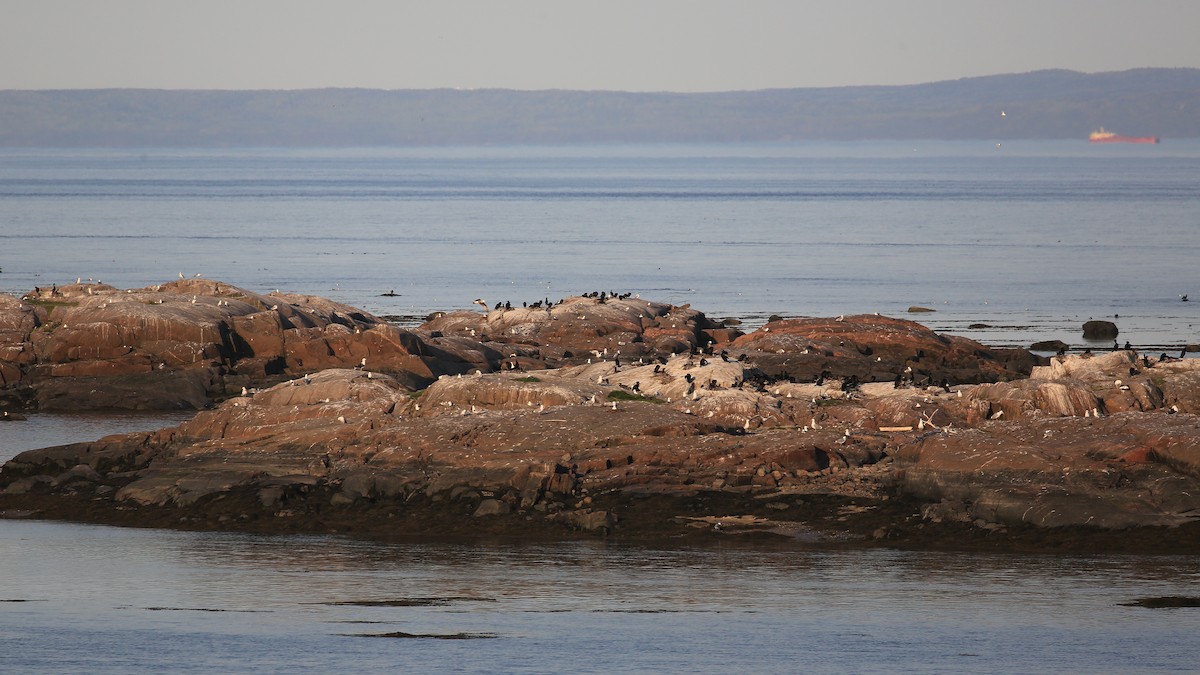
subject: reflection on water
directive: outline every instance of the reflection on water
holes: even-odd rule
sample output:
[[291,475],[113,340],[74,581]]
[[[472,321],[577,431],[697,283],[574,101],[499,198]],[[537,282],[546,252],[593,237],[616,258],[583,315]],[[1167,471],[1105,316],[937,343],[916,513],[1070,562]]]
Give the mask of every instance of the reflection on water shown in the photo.
[[[0,649],[20,671],[282,670],[418,668],[425,671],[548,672],[560,671],[957,672],[1140,671],[1190,669],[1200,654],[1193,637],[1200,626],[1200,609],[1154,610],[1120,605],[1136,597],[1195,594],[1200,564],[1186,557],[1066,557],[714,547],[665,550],[592,541],[524,546],[371,543],[330,537],[193,533],[0,520],[0,572],[5,582],[0,600],[28,600],[0,603]],[[436,637],[495,636],[486,640],[441,639],[365,640],[354,635],[394,633]]]
[[84,414],[37,413],[28,415],[26,420],[0,423],[0,463],[5,461],[27,450],[78,442],[92,441],[108,435],[138,431],[148,431],[174,426],[194,416],[195,411],[182,412],[124,412]]
[[[1200,562],[1186,557],[1083,557],[856,551],[715,545],[707,548],[663,549],[592,541],[531,545],[460,545],[368,542],[328,536],[254,536],[0,520],[0,651],[6,672],[286,672],[322,670],[458,672],[1139,672],[1191,670],[1200,658],[1200,608],[1149,609],[1124,605],[1137,598],[1198,595]],[[105,416],[38,415],[0,427],[0,458],[23,450],[178,424],[186,414]]]

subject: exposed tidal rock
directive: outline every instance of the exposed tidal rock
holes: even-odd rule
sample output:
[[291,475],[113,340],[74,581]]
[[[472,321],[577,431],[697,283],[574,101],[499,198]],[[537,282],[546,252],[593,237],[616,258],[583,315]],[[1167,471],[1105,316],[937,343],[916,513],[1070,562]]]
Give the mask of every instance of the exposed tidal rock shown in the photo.
[[532,307],[499,308],[485,312],[465,312],[439,313],[418,330],[424,335],[438,335],[430,340],[441,346],[443,340],[468,338],[484,344],[497,358],[481,352],[488,366],[495,369],[530,370],[608,359],[623,363],[695,350],[699,346],[738,334],[736,330],[724,328],[688,306],[680,307],[633,298],[577,297],[553,303],[541,302]]
[[548,370],[545,382],[517,382],[510,373],[444,378],[415,400],[394,378],[351,370],[328,370],[229,401],[173,429],[23,453],[6,465],[0,480],[28,492],[33,476],[54,476],[83,463],[96,470],[93,481],[116,487],[114,504],[186,508],[233,493],[252,493],[263,509],[307,510],[367,503],[382,499],[408,500],[417,495],[449,504],[466,501],[475,515],[503,515],[507,510],[532,509],[552,523],[587,531],[612,528],[620,515],[605,509],[586,512],[591,495],[630,491],[641,494],[673,494],[718,486],[778,488],[797,484],[811,472],[868,465],[881,460],[885,443],[880,437],[848,440],[841,427],[805,432],[746,433],[746,423],[722,424],[728,414],[704,416],[649,399],[594,397],[588,391],[620,392],[620,387],[600,387],[578,378],[575,368],[562,375]]
[[1114,339],[1118,336],[1119,332],[1118,328],[1115,323],[1103,320],[1089,320],[1083,324],[1082,330],[1084,339],[1095,340],[1101,340]]
[[1029,349],[1032,351],[1049,352],[1065,352],[1071,346],[1060,340],[1055,339],[1036,342],[1030,345]]
[[773,533],[827,531],[857,521],[872,538],[895,543],[913,515],[987,534],[1011,526],[1116,528],[1191,526],[1200,511],[1200,362],[1118,351],[1039,359],[1022,350],[995,350],[903,320],[877,316],[776,320],[745,336],[711,322],[692,309],[621,297],[581,297],[533,307],[441,314],[416,331],[403,331],[352,308],[305,296],[251,294],[226,285],[193,279],[127,292],[100,286],[52,288],[48,296],[0,304],[4,361],[15,373],[10,392],[26,386],[45,407],[83,408],[119,397],[128,406],[211,406],[178,427],[20,453],[0,470],[0,510],[25,513],[73,498],[92,513],[155,513],[159,524],[206,522],[276,531],[363,526],[428,534],[452,528],[586,533],[717,531],[739,513]]
[[199,408],[245,387],[254,387],[328,368],[357,366],[391,374],[412,388],[421,387],[443,373],[463,372],[471,365],[456,355],[427,344],[410,331],[402,330],[357,309],[312,296],[255,293],[220,282],[200,279],[184,279],[151,287],[124,291],[102,284],[72,284],[37,289],[18,300],[6,296],[0,300],[0,386],[44,410]]
[[1029,380],[976,386],[966,390],[966,429],[929,435],[895,452],[899,486],[920,498],[964,503],[971,517],[1005,524],[1032,523],[1041,526],[1085,525],[1112,528],[1153,525],[1176,525],[1196,519],[1200,502],[1190,496],[1200,494],[1200,429],[1195,416],[1186,413],[1163,392],[1194,406],[1195,361],[1153,362],[1127,350],[1102,354],[1055,357],[1048,366],[1035,368]]
[[845,380],[850,377],[859,382],[892,382],[898,380],[905,384],[928,385],[988,382],[1025,377],[1040,360],[1025,350],[995,350],[965,338],[941,335],[915,322],[875,315],[858,315],[833,318],[790,319],[771,322],[754,332],[736,339],[728,346],[731,354],[744,355],[771,377],[809,382],[820,381],[831,377]]
[[1196,472],[1199,447],[1194,417],[1126,413],[1105,418],[1056,418],[1024,423],[996,422],[951,434],[930,434],[894,453],[900,488],[916,496],[933,501],[962,502],[971,517],[1010,525],[1029,523],[1043,527],[1082,525],[1106,528],[1177,525],[1193,521],[1200,510],[1200,481]]

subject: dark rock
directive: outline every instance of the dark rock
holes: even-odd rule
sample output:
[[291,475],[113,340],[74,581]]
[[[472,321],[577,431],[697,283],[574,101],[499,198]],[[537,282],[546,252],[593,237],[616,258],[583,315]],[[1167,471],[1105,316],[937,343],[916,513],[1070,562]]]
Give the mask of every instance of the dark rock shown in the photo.
[[511,510],[510,505],[503,501],[496,499],[483,499],[472,515],[476,517],[499,515],[503,515],[508,514]]
[[605,531],[617,524],[617,519],[614,514],[601,510],[582,509],[575,511],[565,511],[555,514],[551,518],[567,525],[573,528],[585,531]]
[[1118,328],[1113,322],[1102,320],[1091,320],[1083,323],[1083,338],[1090,340],[1102,340],[1115,339],[1118,335]]
[[1031,351],[1046,352],[1052,352],[1056,353],[1062,350],[1068,349],[1069,345],[1059,340],[1047,340],[1033,343],[1029,348]]

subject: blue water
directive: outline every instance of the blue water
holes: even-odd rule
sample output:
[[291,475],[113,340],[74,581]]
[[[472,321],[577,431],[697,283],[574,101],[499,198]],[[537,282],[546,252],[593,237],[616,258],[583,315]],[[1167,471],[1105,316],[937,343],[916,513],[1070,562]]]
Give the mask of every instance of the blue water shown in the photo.
[[[325,295],[382,314],[412,315],[471,306],[476,297],[517,302],[604,289],[692,305],[713,316],[822,315],[877,311],[900,316],[913,303],[938,309],[918,318],[933,327],[1000,344],[1055,338],[1077,343],[1081,321],[1118,314],[1122,337],[1146,345],[1195,341],[1200,302],[1180,303],[1178,293],[1199,293],[1196,234],[1200,226],[1200,142],[1166,142],[1159,146],[1093,146],[1072,142],[938,143],[308,150],[0,150],[0,290],[13,293],[83,277],[134,288],[197,273],[259,291],[279,289]],[[1150,610],[1121,605],[1140,596],[1199,595],[1200,564],[1190,558],[1011,556],[727,547],[665,550],[591,542],[540,546],[377,544],[332,537],[260,537],[0,520],[0,670],[8,672],[394,672],[1180,672],[1200,663],[1200,609]],[[0,427],[0,460],[26,449],[173,424],[176,418],[38,415]],[[466,598],[435,606],[373,607],[333,603],[432,597]],[[391,639],[354,636],[398,631],[432,636],[477,635],[479,639]]]
[[2,150],[0,160],[0,290],[15,293],[83,277],[131,288],[199,273],[258,291],[277,289],[320,294],[382,314],[420,316],[436,310],[472,307],[473,299],[520,302],[604,289],[693,306],[713,316],[760,320],[769,315],[903,314],[911,304],[938,309],[919,318],[933,327],[1001,345],[1055,338],[1078,344],[1083,320],[1118,316],[1123,338],[1148,347],[1199,341],[1200,304],[1178,302],[1182,292],[1199,299],[1200,141],[1170,141],[1157,146],[1094,146],[1072,140],[995,144],[975,142],[877,142],[777,145],[539,147],[390,149],[74,150]]
[[[0,519],[0,671],[25,673],[298,672],[465,672],[1060,673],[1191,672],[1200,660],[1200,608],[1156,610],[1124,606],[1137,598],[1200,594],[1200,561],[1188,556],[1049,556],[820,550],[799,544],[782,549],[740,544],[665,549],[594,541],[539,545],[376,543],[331,536],[262,536],[139,529]],[[16,451],[171,423],[166,417],[39,415],[0,427],[0,459]],[[367,606],[363,602],[418,601],[410,606]],[[398,632],[422,636],[414,638],[368,637]],[[430,597],[448,599],[442,604],[419,604]]]
[[[1137,597],[1194,593],[1200,566],[1190,558],[996,556],[862,551],[771,550],[742,547],[666,550],[590,542],[538,546],[378,544],[327,537],[263,537],[0,521],[0,649],[8,672],[396,672],[797,672],[926,673],[1191,672],[1200,658],[1198,609],[1152,610],[1121,605]],[[458,598],[439,606],[374,607],[340,603],[423,599]],[[470,635],[476,639],[362,637],[399,631],[426,636]]]

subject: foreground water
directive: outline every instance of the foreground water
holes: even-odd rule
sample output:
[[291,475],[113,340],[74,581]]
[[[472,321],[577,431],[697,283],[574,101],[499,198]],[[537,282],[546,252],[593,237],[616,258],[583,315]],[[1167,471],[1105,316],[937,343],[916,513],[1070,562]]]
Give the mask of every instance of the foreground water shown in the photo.
[[1200,299],[1195,261],[1200,257],[1200,142],[1171,140],[1156,146],[1090,145],[1081,141],[952,142],[881,142],[754,145],[281,150],[0,150],[0,290],[15,293],[83,277],[134,288],[198,273],[259,291],[283,290],[324,295],[385,315],[422,316],[434,310],[472,308],[474,298],[519,303],[604,289],[693,306],[715,317],[734,316],[760,322],[768,315],[902,314],[913,304],[938,309],[919,318],[933,327],[1001,345],[1056,338],[1078,345],[1083,320],[1119,316],[1122,340],[1156,348],[1199,341],[1200,304],[1179,302],[1180,293]]
[[191,418],[195,411],[181,412],[118,412],[87,414],[29,413],[26,420],[0,424],[0,463],[5,462],[23,451],[64,444],[91,441],[113,434],[152,430],[173,426]]
[[[1200,609],[1155,610],[1122,605],[1133,598],[1194,593],[1200,569],[1194,559],[1021,557],[861,551],[848,552],[733,548],[662,550],[588,542],[544,546],[375,544],[328,537],[261,537],[9,521],[0,523],[0,649],[11,672],[254,672],[415,670],[433,672],[1138,672],[1192,670],[1200,657]],[[375,637],[398,632],[418,637]]]
[[[261,536],[120,528],[20,520],[0,520],[0,646],[4,671],[59,673],[418,671],[423,672],[1022,672],[1179,672],[1192,670],[1200,659],[1200,608],[1148,609],[1124,605],[1142,597],[1200,595],[1200,562],[1190,557],[1140,556],[1095,557],[961,554],[734,545],[732,541],[706,548],[641,547],[596,541],[533,545],[364,542],[335,536]],[[42,416],[0,427],[4,455],[96,434],[165,425],[174,419],[130,416],[105,423],[101,417]],[[30,422],[22,441],[8,433]]]

